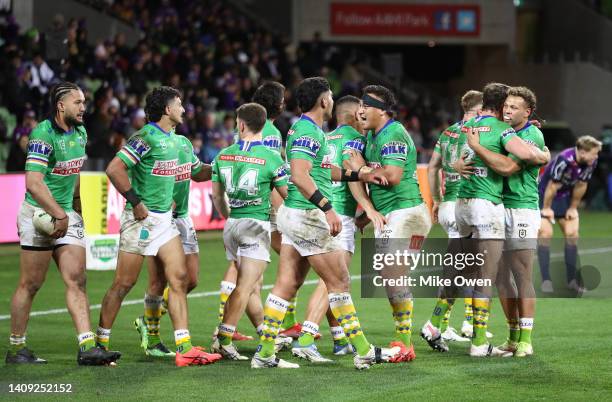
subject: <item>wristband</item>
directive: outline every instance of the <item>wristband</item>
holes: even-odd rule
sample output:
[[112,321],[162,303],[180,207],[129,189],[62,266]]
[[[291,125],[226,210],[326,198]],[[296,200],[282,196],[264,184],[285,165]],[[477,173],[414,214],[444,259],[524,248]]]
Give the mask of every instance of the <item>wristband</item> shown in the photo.
[[141,201],[137,194],[136,193],[133,189],[134,188],[131,188],[125,192],[121,193],[127,201],[128,202],[134,207],[138,205]]
[[360,181],[359,180],[359,169],[358,171],[354,171],[350,169],[342,169],[341,181],[348,182]]
[[310,202],[314,204],[318,208],[324,212],[326,212],[332,209],[332,206],[328,199],[317,189],[312,195],[309,199]]

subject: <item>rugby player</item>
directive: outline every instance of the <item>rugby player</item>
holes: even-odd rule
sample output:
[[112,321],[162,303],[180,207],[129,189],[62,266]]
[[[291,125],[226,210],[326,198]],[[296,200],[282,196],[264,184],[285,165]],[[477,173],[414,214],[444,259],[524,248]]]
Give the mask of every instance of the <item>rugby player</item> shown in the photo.
[[154,256],[163,268],[170,287],[168,309],[175,330],[174,335],[177,348],[175,362],[177,366],[199,365],[210,364],[221,358],[220,354],[207,354],[202,348],[192,346],[188,328],[187,293],[187,269],[179,233],[172,218],[172,206],[179,147],[175,136],[172,132],[177,125],[182,123],[184,111],[179,92],[173,88],[161,86],[147,95],[145,109],[149,123],[132,136],[107,167],[106,173],[115,187],[128,201],[121,218],[121,231],[118,261],[114,280],[103,299],[96,342],[105,347],[109,345],[112,326],[124,298],[136,282],[145,256]]
[[[464,180],[459,191],[455,213],[458,230],[462,240],[462,251],[485,256],[484,263],[475,270],[477,277],[488,281],[492,285],[488,287],[486,281],[474,287],[473,293],[474,325],[474,333],[469,355],[476,357],[496,356],[507,357],[513,354],[489,344],[486,335],[492,289],[496,279],[505,236],[505,214],[502,202],[503,176],[490,167],[488,156],[492,154],[511,153],[520,161],[533,165],[546,163],[550,159],[550,154],[528,144],[519,137],[510,125],[502,121],[502,110],[509,88],[506,84],[490,83],[483,88],[483,107],[479,116],[467,122],[462,129],[467,135],[467,146],[462,152],[461,162],[468,160],[473,174],[468,180]],[[455,164],[456,171],[464,171]]]
[[[82,90],[74,83],[62,82],[54,87],[50,94],[51,111],[48,119],[40,122],[33,131],[29,139],[26,163],[26,195],[17,220],[21,248],[20,253],[20,279],[11,302],[11,331],[5,363],[47,363],[44,359],[38,357],[26,346],[26,329],[34,297],[44,282],[51,258],[55,260],[66,287],[66,304],[76,329],[78,342],[78,365],[103,365],[113,363],[120,357],[120,353],[107,351],[96,346],[90,323],[88,298],[86,292],[86,258],[83,220],[81,216],[80,187],[80,170],[84,162],[87,136],[83,123],[83,115],[85,111],[85,97]],[[36,229],[33,224],[33,216],[48,213],[54,219],[54,232],[49,235]]]
[[[344,355],[354,352],[344,332],[329,308],[327,290],[323,281],[319,280],[318,286],[310,297],[304,322],[301,326],[301,333],[292,350],[294,356],[304,358],[312,362],[322,363],[331,361],[320,354],[314,342],[319,332],[319,322],[326,314],[334,344],[333,351],[334,355]],[[367,194],[364,184],[360,182],[340,182],[332,182],[332,207],[337,211],[342,222],[342,230],[337,237],[347,266],[350,266],[355,247],[355,217],[358,203],[365,212],[366,218],[374,222],[374,226],[379,229],[386,223],[384,217],[375,210]],[[335,116],[338,125],[336,129],[327,135],[328,147],[332,161],[335,166],[347,168],[351,149],[362,154],[365,149],[365,139],[358,114],[361,99],[349,95],[341,98],[335,102]]]
[[[188,212],[190,181],[203,182],[211,179],[212,171],[211,166],[202,163],[194,153],[191,141],[183,136],[175,135],[175,139],[178,150],[178,164],[173,193],[174,207],[173,216],[174,222],[179,232],[183,250],[185,255],[187,274],[187,294],[197,286],[199,274],[199,248],[196,231]],[[175,356],[175,353],[169,350],[162,341],[160,335],[160,319],[162,315],[164,297],[167,305],[168,289],[163,267],[159,266],[154,257],[147,257],[148,277],[148,285],[144,300],[144,315],[139,317],[134,321],[134,325],[140,336],[141,346],[144,350],[146,355],[158,357]]]
[[550,254],[550,240],[553,234],[553,225],[557,220],[565,239],[565,246],[564,253],[566,269],[566,283],[568,288],[580,292],[584,291],[576,276],[577,252],[577,245],[579,234],[579,215],[577,209],[587,189],[588,182],[592,176],[597,164],[598,154],[601,150],[603,144],[591,136],[580,136],[576,142],[576,146],[564,150],[556,156],[546,168],[539,184],[539,190],[541,214],[543,218],[538,236],[538,258],[542,277],[541,290],[550,294],[554,289],[549,270]]
[[330,203],[331,193],[331,181],[361,181],[383,183],[385,179],[371,173],[365,168],[356,171],[334,167],[328,151],[326,136],[321,127],[332,116],[333,100],[328,81],[321,77],[311,77],[301,82],[296,91],[296,99],[303,114],[288,132],[287,147],[287,157],[290,163],[291,177],[287,198],[278,213],[278,223],[282,238],[280,259],[276,282],[266,301],[264,308],[264,328],[257,351],[251,361],[251,367],[256,368],[288,367],[295,368],[296,364],[283,364],[275,357],[274,344],[290,299],[294,297],[305,278],[311,265],[325,283],[328,291],[330,308],[356,351],[354,362],[356,368],[365,369],[374,364],[388,361],[399,352],[399,348],[384,349],[376,348],[368,342],[361,328],[349,290],[349,272],[336,236],[342,231],[342,222]]
[[[266,109],[257,103],[248,103],[238,107],[236,120],[240,141],[221,151],[214,160],[213,183],[213,200],[216,208],[227,219],[224,230],[224,242],[227,258],[235,263],[238,274],[236,286],[226,302],[223,320],[219,325],[217,336],[211,348],[230,360],[249,360],[246,356],[240,355],[232,340],[238,322],[244,311],[270,260],[270,193],[274,188],[283,199],[287,197],[287,176],[284,162],[279,153],[264,145],[261,131],[266,123]],[[278,365],[286,365],[285,361],[280,361]],[[229,206],[225,196],[225,192],[229,198]]]
[[[465,135],[460,131],[463,124],[478,114],[482,107],[482,92],[471,90],[465,93],[461,99],[461,105],[464,112],[462,120],[450,126],[441,133],[435,145],[428,167],[428,180],[433,201],[432,210],[432,219],[434,223],[439,222],[449,237],[449,243],[447,251],[451,253],[456,252],[456,248],[459,237],[455,220],[455,203],[459,189],[461,177],[452,167],[458,156],[458,151],[465,141]],[[444,351],[448,350],[443,341],[468,341],[471,336],[473,311],[471,298],[464,298],[465,308],[464,320],[462,327],[462,334],[469,331],[469,336],[465,337],[459,335],[449,324],[450,314],[455,301],[454,294],[446,294],[447,289],[441,289],[441,297],[438,299],[430,320],[426,322],[421,330],[421,335],[435,350]],[[443,183],[439,183],[440,169],[442,173]]]

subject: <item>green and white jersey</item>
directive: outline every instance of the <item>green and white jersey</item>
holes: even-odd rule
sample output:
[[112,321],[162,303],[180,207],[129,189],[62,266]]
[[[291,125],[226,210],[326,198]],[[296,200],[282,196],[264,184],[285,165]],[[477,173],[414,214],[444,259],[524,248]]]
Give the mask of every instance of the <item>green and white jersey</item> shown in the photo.
[[266,120],[265,124],[262,131],[262,139],[263,145],[275,151],[280,153],[282,146],[282,137],[280,131],[276,128],[271,120]]
[[265,221],[269,220],[270,204],[270,194],[273,187],[281,187],[287,185],[287,177],[283,161],[279,153],[265,146],[262,141],[240,141],[222,150],[213,161],[213,168],[212,181],[221,183],[224,187],[229,199],[230,213],[230,218],[251,218]]
[[[174,188],[178,163],[178,149],[175,135],[171,132],[166,132],[155,123],[150,122],[130,137],[124,147],[117,153],[117,157],[123,161],[128,168],[132,187],[144,204],[150,211],[162,213],[169,211],[172,207]],[[133,208],[128,202],[126,208]]]
[[[322,130],[313,120],[303,114],[300,119],[294,123],[288,133],[286,151],[288,164],[293,159],[302,159],[312,162],[312,168],[310,172],[312,179],[319,190],[328,200],[332,200],[331,165],[332,161],[329,153],[326,136]],[[290,180],[288,190],[288,196],[285,201],[285,205],[291,208],[307,210],[315,209],[317,207],[309,201],[302,195],[297,187]]]
[[[365,137],[352,127],[347,125],[341,125],[327,135],[329,153],[333,164],[341,168],[343,165],[343,161],[350,159],[350,150],[354,150],[362,154],[365,149]],[[350,190],[347,182],[340,181],[338,182],[332,182],[332,206],[338,213],[347,216],[354,217],[356,212],[357,204]]]
[[394,186],[381,186],[369,183],[370,197],[376,210],[385,215],[396,210],[413,207],[419,205],[423,202],[420,192],[417,176],[416,165],[417,151],[412,139],[402,124],[391,118],[378,133],[368,132],[365,155],[368,165],[373,168],[383,167],[388,165],[402,167],[403,173],[400,183]]
[[[488,167],[465,142],[460,155],[467,154],[466,161],[473,160],[474,173],[469,180],[463,180],[459,191],[458,198],[470,198],[485,199],[497,204],[502,203],[503,177]],[[479,143],[487,149],[496,153],[505,153],[505,146],[510,139],[516,136],[514,129],[508,124],[490,115],[478,116],[466,122],[462,129],[465,133],[470,128],[479,132]]]
[[444,185],[444,193],[442,201],[455,201],[461,184],[461,176],[451,166],[458,160],[459,152],[466,140],[465,134],[461,132],[462,122],[457,122],[446,129],[440,135],[433,150],[441,155],[441,160]]
[[[539,209],[539,197],[538,188],[539,166],[535,165],[525,165],[517,158],[511,154],[509,156],[522,166],[522,170],[510,176],[504,178],[503,193],[502,197],[505,208],[521,209]],[[545,147],[543,133],[535,126],[528,123],[515,133],[528,144],[534,145],[541,150]]]
[[[58,204],[66,211],[73,211],[73,197],[75,184],[85,159],[85,148],[87,140],[87,134],[85,128],[80,126],[66,132],[50,120],[44,120],[37,125],[32,132],[29,139],[26,159],[25,170],[39,172],[44,175],[44,182]],[[40,207],[30,193],[26,192],[25,201],[34,206]]]
[[195,155],[191,141],[182,135],[176,135],[175,139],[178,151],[178,164],[175,181],[173,196],[175,204],[175,216],[182,218],[188,216],[189,198],[189,193],[192,174],[198,173],[202,168],[202,164],[198,157]]

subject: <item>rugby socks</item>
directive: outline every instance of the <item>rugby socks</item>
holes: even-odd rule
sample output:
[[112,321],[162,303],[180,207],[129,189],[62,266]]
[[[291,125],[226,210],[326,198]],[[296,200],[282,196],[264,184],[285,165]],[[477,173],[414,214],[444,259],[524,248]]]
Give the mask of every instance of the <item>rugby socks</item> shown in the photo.
[[473,309],[474,313],[473,320],[473,327],[474,335],[471,343],[475,346],[480,346],[488,342],[486,335],[489,316],[490,301],[489,298],[480,295],[475,292],[473,300]]
[[344,346],[348,344],[349,343],[347,338],[341,326],[337,326],[335,327],[331,327],[330,330],[333,339],[334,345]]
[[519,320],[520,334],[519,342],[525,342],[531,344],[531,336],[533,328],[534,319],[532,318],[520,318]]
[[455,302],[455,299],[447,299],[448,307],[442,319],[442,321],[439,328],[440,328],[441,333],[443,333],[448,329],[449,323],[450,318],[453,306]]
[[[411,328],[412,322],[413,302],[410,293],[406,292],[388,298],[392,308],[395,327],[395,338],[403,343],[406,347],[410,347],[411,343]],[[446,305],[445,310],[449,307],[445,300]],[[441,319],[443,314],[438,317]],[[438,326],[440,321],[438,319]]]
[[576,280],[577,250],[577,245],[567,244],[566,242],[564,250],[565,263],[566,267],[566,276],[568,285],[572,280]]
[[471,297],[469,297],[464,298],[464,318],[469,324],[473,324],[473,308],[472,299]]
[[303,321],[300,337],[298,338],[298,342],[301,347],[306,347],[312,345],[314,342],[314,338],[319,330],[319,325],[313,322],[307,321]]
[[542,277],[542,281],[551,280],[549,265],[550,267],[550,246],[538,245],[537,252],[541,275]]
[[[442,298],[438,298],[430,320],[431,324],[436,328],[441,329],[441,323],[444,317],[449,309],[449,304],[447,299]],[[395,319],[395,313],[394,316]]]
[[513,319],[507,319],[507,323],[509,331],[509,335],[508,340],[512,342],[517,342],[519,341],[520,333],[519,321],[515,318],[511,318]]
[[346,292],[341,293],[328,293],[330,310],[342,328],[346,336],[357,352],[361,356],[366,355],[370,349],[370,344],[363,333],[356,312],[350,293]]
[[259,324],[256,329],[256,332],[259,337],[261,337],[263,333],[264,326],[263,322],[262,324]]
[[160,324],[160,320],[162,313],[162,308],[163,296],[151,295],[147,293],[144,299],[144,320],[147,328],[148,346],[151,347],[160,343],[161,341],[159,333]]
[[95,343],[95,336],[93,332],[89,331],[84,333],[79,334],[77,338],[78,340],[79,349],[82,351],[86,351],[96,346]]
[[179,329],[174,331],[174,335],[175,339],[176,349],[178,353],[184,354],[188,352],[192,349],[192,345],[189,331],[186,329]]
[[266,358],[275,354],[275,340],[280,330],[283,319],[287,311],[289,301],[285,300],[270,293],[267,298],[264,307],[264,319],[262,333],[260,337],[260,341],[257,351],[261,357]]
[[9,349],[10,351],[15,353],[22,349],[26,347],[26,335],[21,336],[15,334],[11,334],[9,338]]
[[296,318],[296,310],[297,296],[292,298],[289,302],[287,310],[285,317],[281,326],[281,329],[284,330],[288,329],[292,327],[297,323]]
[[222,281],[220,287],[220,301],[218,315],[218,322],[221,323],[223,322],[224,312],[225,305],[230,295],[236,287],[236,284],[231,282],[226,281]]
[[101,328],[103,327],[98,327],[96,333],[96,338],[95,336],[96,343],[103,347],[103,348],[107,350],[109,349],[110,341],[111,329]]
[[236,328],[237,327],[222,323],[218,326],[218,333],[217,337],[218,337],[220,344],[226,346],[231,344],[232,342],[233,336],[236,330]]

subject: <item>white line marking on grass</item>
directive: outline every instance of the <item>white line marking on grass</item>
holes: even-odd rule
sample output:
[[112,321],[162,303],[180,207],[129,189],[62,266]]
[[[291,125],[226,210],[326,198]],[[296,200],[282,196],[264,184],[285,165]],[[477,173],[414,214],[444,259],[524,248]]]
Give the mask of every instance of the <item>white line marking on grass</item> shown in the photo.
[[[67,308],[60,308],[58,309],[53,309],[41,311],[35,311],[30,313],[30,317],[58,314],[68,313]],[[215,296],[219,296],[220,292],[218,291],[209,291],[205,292],[200,292],[192,293],[187,295],[188,298],[198,298]],[[127,300],[122,303],[122,306],[133,305],[144,303],[142,297],[141,299]],[[310,285],[314,285],[318,283],[319,279],[313,280],[306,280],[303,285],[309,286]],[[101,308],[101,304],[97,304],[93,305],[90,305],[90,310],[98,310]],[[262,290],[273,289],[273,284],[270,284],[262,286]],[[10,315],[0,315],[0,321],[6,320],[10,319]],[[350,280],[361,280],[361,275],[352,275]]]

